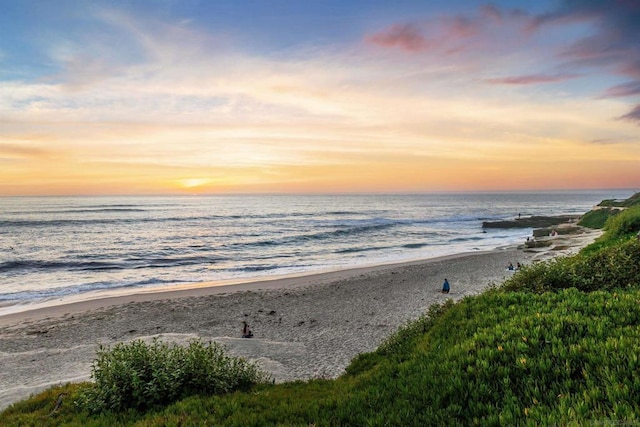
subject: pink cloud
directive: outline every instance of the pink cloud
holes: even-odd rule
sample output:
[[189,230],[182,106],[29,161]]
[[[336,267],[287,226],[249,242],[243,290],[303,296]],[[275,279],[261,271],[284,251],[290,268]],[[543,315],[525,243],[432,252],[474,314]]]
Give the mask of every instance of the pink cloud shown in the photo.
[[620,68],[620,72],[625,75],[630,76],[639,80],[640,82],[640,54],[637,60],[633,61],[623,64]]
[[385,29],[365,37],[366,43],[385,48],[396,48],[412,53],[429,52],[442,53],[446,55],[463,51],[488,52],[495,54],[497,50],[508,49],[510,45],[517,44],[528,35],[525,30],[533,17],[517,9],[502,10],[493,5],[489,4],[483,6],[468,14],[463,14],[444,16],[412,22],[396,23]]
[[552,75],[542,74],[533,74],[531,75],[513,76],[509,77],[486,79],[485,82],[493,84],[518,85],[525,85],[549,83],[553,83],[573,79],[580,76],[577,74]]
[[[573,30],[576,24],[590,27],[589,34],[577,39],[560,40],[551,48],[557,52],[554,56],[551,50],[546,59],[556,62],[555,66],[548,64],[546,69],[571,70],[561,74],[535,74],[486,79],[486,83],[506,85],[529,85],[562,82],[595,71],[629,78],[630,82],[612,87],[605,91],[601,97],[619,97],[640,95],[640,16],[640,0],[557,0],[554,7],[546,13],[535,15],[519,9],[510,9],[488,4],[468,13],[460,15],[443,16],[414,23],[398,23],[366,38],[367,42],[380,47],[400,49],[412,53],[424,53],[449,56],[459,56],[471,60],[479,57],[507,55],[525,50],[531,41],[536,41],[538,35],[548,43],[551,38],[542,33],[550,28],[554,31]],[[640,123],[638,107],[621,118]],[[541,51],[533,50],[534,55]]]
[[470,41],[481,34],[482,28],[475,20],[460,16],[443,18],[436,22],[428,22],[421,24],[409,23],[395,24],[387,29],[369,36],[365,39],[368,43],[385,48],[398,48],[410,53],[433,51],[449,54],[459,52],[467,48]]
[[385,31],[369,36],[366,40],[371,43],[379,46],[388,47],[397,47],[406,51],[412,52],[416,52],[428,50],[431,46],[420,30],[416,25],[408,23],[406,24],[398,24],[394,25]]

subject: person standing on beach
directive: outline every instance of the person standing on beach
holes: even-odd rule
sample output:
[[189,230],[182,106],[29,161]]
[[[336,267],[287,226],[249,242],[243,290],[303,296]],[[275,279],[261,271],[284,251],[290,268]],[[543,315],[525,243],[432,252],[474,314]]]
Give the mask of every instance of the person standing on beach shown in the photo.
[[445,277],[444,282],[442,288],[442,293],[446,293],[448,294],[450,290],[450,285],[447,279]]

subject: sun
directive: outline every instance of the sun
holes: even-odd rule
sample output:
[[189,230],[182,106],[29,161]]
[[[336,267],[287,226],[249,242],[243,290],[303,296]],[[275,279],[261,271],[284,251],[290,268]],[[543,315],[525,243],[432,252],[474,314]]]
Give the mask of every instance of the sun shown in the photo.
[[213,181],[212,180],[207,178],[190,178],[186,179],[183,179],[178,181],[179,185],[184,188],[189,189],[191,189],[204,186],[205,185],[209,184]]

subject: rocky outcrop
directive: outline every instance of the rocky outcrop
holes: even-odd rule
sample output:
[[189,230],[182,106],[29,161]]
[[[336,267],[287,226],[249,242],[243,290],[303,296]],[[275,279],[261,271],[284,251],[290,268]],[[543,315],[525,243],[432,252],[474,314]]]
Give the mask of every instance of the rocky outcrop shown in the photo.
[[494,221],[487,221],[483,222],[482,227],[487,228],[545,228],[568,223],[574,223],[578,221],[581,216],[579,215],[564,215],[562,216],[534,216],[518,218],[512,220]]

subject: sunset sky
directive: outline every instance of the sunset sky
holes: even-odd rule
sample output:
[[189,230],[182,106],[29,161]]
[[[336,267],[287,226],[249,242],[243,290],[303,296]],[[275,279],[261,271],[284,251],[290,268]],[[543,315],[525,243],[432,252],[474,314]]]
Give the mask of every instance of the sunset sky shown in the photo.
[[476,191],[612,188],[640,189],[640,0],[485,1],[415,0],[376,1],[162,0],[114,1],[56,0],[2,0],[0,18],[0,195],[291,193]]

